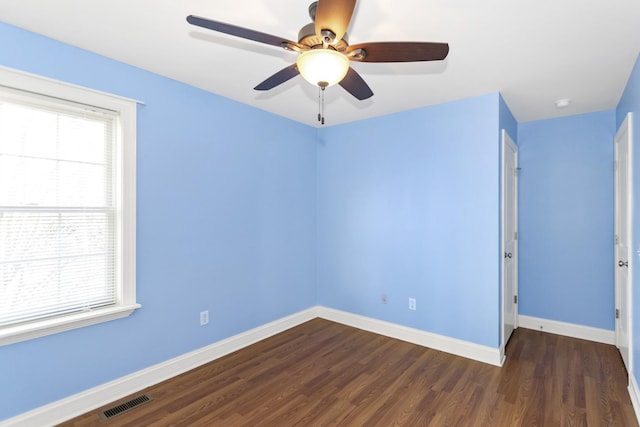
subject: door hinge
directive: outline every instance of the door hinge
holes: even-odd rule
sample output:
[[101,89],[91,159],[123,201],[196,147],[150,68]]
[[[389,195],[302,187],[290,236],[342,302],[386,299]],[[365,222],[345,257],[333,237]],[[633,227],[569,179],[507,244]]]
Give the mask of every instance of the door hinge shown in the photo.
[[615,236],[615,244],[618,245],[619,243],[619,238],[617,234]]
[[518,232],[514,232],[514,240],[518,240]]
[[614,171],[617,171],[618,169],[618,161],[616,161],[618,160],[614,161]]
[[615,318],[618,319],[620,318],[620,313],[619,309],[615,309]]
[[518,296],[516,295],[514,295],[514,304],[517,304],[518,302]]

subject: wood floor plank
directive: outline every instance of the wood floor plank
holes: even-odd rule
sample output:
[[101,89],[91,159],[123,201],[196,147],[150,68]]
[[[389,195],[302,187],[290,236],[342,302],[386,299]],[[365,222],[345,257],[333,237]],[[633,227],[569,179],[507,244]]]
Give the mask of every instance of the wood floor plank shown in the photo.
[[109,408],[146,392],[154,399],[150,402],[105,421],[99,418],[99,409],[64,423],[62,427],[207,426],[278,426],[510,426],[638,426],[627,390],[627,375],[616,347],[529,330],[516,329],[506,350],[506,364],[500,368],[378,335],[321,319],[315,319],[113,403]]

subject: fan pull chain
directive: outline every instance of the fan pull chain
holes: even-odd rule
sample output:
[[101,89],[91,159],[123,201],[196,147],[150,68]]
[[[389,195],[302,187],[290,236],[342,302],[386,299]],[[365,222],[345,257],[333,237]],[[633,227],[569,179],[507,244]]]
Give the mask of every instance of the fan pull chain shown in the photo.
[[323,126],[325,123],[324,113],[325,105],[325,90],[328,86],[328,83],[323,81],[319,81],[321,82],[318,82],[319,90],[319,105],[318,122],[319,120]]
[[322,90],[320,86],[318,86],[318,121],[321,122],[322,118],[322,111],[321,104],[322,106],[321,97]]
[[324,111],[325,109],[325,87],[321,88],[321,112],[322,116],[321,119],[321,124],[324,125],[325,123]]

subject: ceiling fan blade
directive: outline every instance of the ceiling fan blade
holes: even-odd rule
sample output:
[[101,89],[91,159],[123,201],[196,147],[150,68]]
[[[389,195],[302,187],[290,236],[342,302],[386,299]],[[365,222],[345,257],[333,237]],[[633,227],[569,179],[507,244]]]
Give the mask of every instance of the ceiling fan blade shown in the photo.
[[[366,43],[350,46],[347,50],[346,54],[354,61],[365,62],[412,62],[441,60],[445,59],[449,51],[449,45],[445,43],[421,42],[376,42],[372,43]],[[363,51],[365,55],[358,55]]]
[[187,23],[205,28],[234,36],[288,49],[293,50],[305,50],[308,48],[297,43],[283,38],[234,25],[208,19],[192,15],[187,16]]
[[318,36],[323,36],[322,30],[329,30],[335,34],[334,44],[340,41],[344,35],[350,22],[356,4],[356,0],[319,0],[315,15],[315,31]]
[[279,71],[262,82],[253,89],[255,90],[264,91],[269,90],[285,82],[298,75],[300,75],[296,64],[295,63]]
[[345,77],[339,84],[348,92],[352,95],[359,100],[364,100],[369,98],[373,96],[373,92],[364,80],[354,69],[350,67]]

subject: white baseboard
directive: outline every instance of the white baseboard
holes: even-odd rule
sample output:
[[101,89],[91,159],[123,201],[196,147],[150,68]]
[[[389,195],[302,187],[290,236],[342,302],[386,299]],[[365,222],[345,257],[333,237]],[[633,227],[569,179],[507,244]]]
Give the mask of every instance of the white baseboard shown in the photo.
[[502,362],[499,348],[494,348],[456,339],[404,326],[350,313],[324,307],[317,307],[318,317],[364,330],[441,351],[497,366],[502,366]]
[[[312,319],[318,317],[357,328],[496,366],[502,366],[504,361],[498,348],[493,348],[371,318],[324,307],[317,306],[253,329],[115,380],[0,422],[1,427],[53,426],[197,367],[226,355]],[[615,332],[595,328],[520,315],[518,321],[520,327],[538,330],[609,344],[615,344]],[[640,421],[640,391],[634,377],[631,375],[628,389],[635,412]]]
[[633,374],[629,373],[629,381],[628,390],[631,401],[639,424],[640,424],[640,390]]
[[498,366],[503,366],[499,349],[480,345],[387,322],[324,307],[316,306],[204,347],[115,380],[0,422],[1,427],[10,427],[53,426],[110,403],[124,397],[207,363],[317,317],[420,345],[463,357]]
[[522,315],[518,315],[518,326],[523,328],[537,330],[545,332],[602,343],[606,344],[615,345],[615,332],[608,330],[568,323]]
[[318,317],[316,308],[312,308],[261,326],[169,360],[71,396],[0,422],[1,427],[13,427],[52,426],[68,420],[170,378],[190,370],[226,355],[312,319]]

